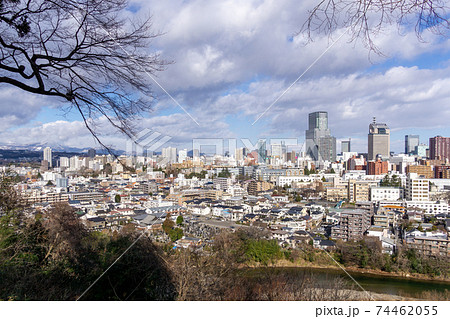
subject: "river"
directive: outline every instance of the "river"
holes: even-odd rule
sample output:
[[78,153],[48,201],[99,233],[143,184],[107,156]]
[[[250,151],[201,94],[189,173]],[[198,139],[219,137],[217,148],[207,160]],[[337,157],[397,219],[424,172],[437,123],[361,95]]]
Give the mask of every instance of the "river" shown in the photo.
[[[355,272],[348,273],[366,290],[371,292],[415,298],[420,298],[425,291],[432,291],[443,292],[446,290],[450,291],[450,282],[404,278]],[[271,267],[267,268],[259,268],[251,270],[257,276],[268,271],[274,271],[278,273],[285,272],[291,276],[304,276],[305,274],[312,275],[323,285],[323,284],[332,280],[337,277],[342,278],[352,284],[353,280],[342,270],[338,269],[287,267],[278,267],[274,268]],[[355,285],[354,289],[361,289]]]

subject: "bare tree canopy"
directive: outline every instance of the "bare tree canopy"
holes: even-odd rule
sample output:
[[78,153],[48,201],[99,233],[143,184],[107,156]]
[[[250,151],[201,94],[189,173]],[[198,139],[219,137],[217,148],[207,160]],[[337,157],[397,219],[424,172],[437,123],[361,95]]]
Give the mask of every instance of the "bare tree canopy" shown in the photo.
[[417,37],[422,41],[422,31],[428,30],[435,34],[447,36],[450,26],[448,11],[449,7],[448,1],[442,0],[400,0],[396,1],[386,0],[321,0],[318,5],[311,10],[307,20],[304,24],[301,31],[306,33],[311,40],[312,34],[317,32],[329,35],[337,29],[341,27],[349,29],[353,40],[360,38],[370,49],[380,53],[373,41],[373,36],[380,32],[386,25],[395,24],[400,28],[401,26],[414,27]]
[[149,109],[152,98],[148,76],[164,69],[166,63],[160,59],[158,53],[148,53],[151,40],[160,35],[151,32],[151,18],[140,21],[132,21],[125,19],[123,13],[129,3],[125,0],[0,0],[0,81],[32,93],[60,98],[64,102],[79,111],[87,127],[100,143],[94,123],[100,117],[104,117],[116,128],[129,136],[133,118]]

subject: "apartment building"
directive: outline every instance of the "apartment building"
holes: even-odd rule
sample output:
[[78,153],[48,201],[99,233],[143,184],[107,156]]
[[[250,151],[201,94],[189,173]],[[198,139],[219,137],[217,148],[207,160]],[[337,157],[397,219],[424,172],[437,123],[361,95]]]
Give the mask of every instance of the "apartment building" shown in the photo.
[[414,173],[409,173],[406,182],[405,193],[405,197],[407,201],[429,201],[429,187],[430,183],[429,179],[421,177]]
[[382,187],[374,186],[376,187],[371,187],[370,192],[370,200],[378,202],[379,201],[396,201],[400,199],[403,199],[404,195],[404,191],[403,188],[389,187]]
[[370,191],[371,187],[375,187],[379,184],[375,181],[367,181],[353,180],[349,180],[348,183],[348,197],[347,197],[350,202],[365,202],[370,201]]
[[340,239],[345,241],[352,240],[357,240],[362,239],[365,232],[367,231],[371,224],[371,220],[372,214],[370,210],[360,209],[345,209],[340,211],[339,221],[338,225],[332,228],[331,237],[336,239]]

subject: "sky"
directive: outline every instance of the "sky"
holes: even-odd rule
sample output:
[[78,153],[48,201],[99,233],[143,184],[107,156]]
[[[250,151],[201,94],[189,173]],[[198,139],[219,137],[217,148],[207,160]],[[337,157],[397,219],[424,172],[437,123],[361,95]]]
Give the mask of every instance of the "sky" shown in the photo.
[[[372,54],[360,40],[351,41],[346,29],[338,28],[331,38],[322,34],[314,35],[313,42],[307,42],[304,35],[297,34],[316,1],[272,0],[241,1],[237,0],[211,1],[202,0],[131,1],[127,15],[132,19],[144,15],[152,14],[154,31],[164,33],[154,40],[148,52],[159,52],[164,60],[173,61],[164,71],[156,73],[155,78],[164,91],[150,78],[156,98],[151,111],[139,120],[138,127],[156,132],[168,137],[164,146],[192,149],[192,139],[236,139],[240,148],[240,139],[249,139],[254,145],[258,139],[296,138],[301,146],[307,127],[308,113],[327,110],[331,134],[339,141],[351,138],[353,151],[366,152],[368,127],[374,116],[380,123],[386,123],[391,128],[391,151],[403,152],[405,134],[418,134],[422,143],[428,144],[428,138],[438,135],[450,136],[448,121],[450,117],[450,40],[424,30],[421,42],[407,26],[386,25],[373,39],[384,55]],[[75,111],[67,109],[61,101],[24,92],[5,84],[0,85],[0,145],[25,145],[34,144],[80,148],[99,147]],[[95,121],[103,131],[101,138],[104,143],[117,149],[126,149],[126,139],[107,125],[105,119],[100,118]]]

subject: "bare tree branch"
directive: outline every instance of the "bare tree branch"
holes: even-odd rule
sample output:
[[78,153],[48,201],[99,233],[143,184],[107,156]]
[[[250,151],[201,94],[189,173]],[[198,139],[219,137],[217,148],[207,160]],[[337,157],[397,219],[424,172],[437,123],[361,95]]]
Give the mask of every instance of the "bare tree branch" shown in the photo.
[[0,0],[0,83],[11,85],[28,92],[36,94],[56,97],[80,113],[86,126],[100,144],[104,146],[93,123],[101,117],[106,118],[109,123],[123,133],[130,136],[133,130],[132,124],[137,115],[149,110],[153,99],[150,82],[147,74],[154,74],[163,70],[168,63],[160,58],[159,52],[150,53],[151,41],[162,34],[152,32],[151,18],[140,21],[130,21],[122,16],[129,2],[124,0]]
[[361,39],[366,46],[372,51],[381,54],[381,52],[374,42],[372,38],[387,26],[396,23],[400,31],[402,27],[414,27],[418,40],[423,41],[422,35],[425,30],[441,36],[447,37],[450,29],[449,14],[448,16],[449,6],[448,1],[442,0],[321,0],[320,3],[311,10],[307,19],[300,30],[297,34],[303,33],[307,35],[308,39],[311,41],[316,33],[322,33],[330,36],[333,32],[339,28],[348,28],[352,37],[351,40]]

